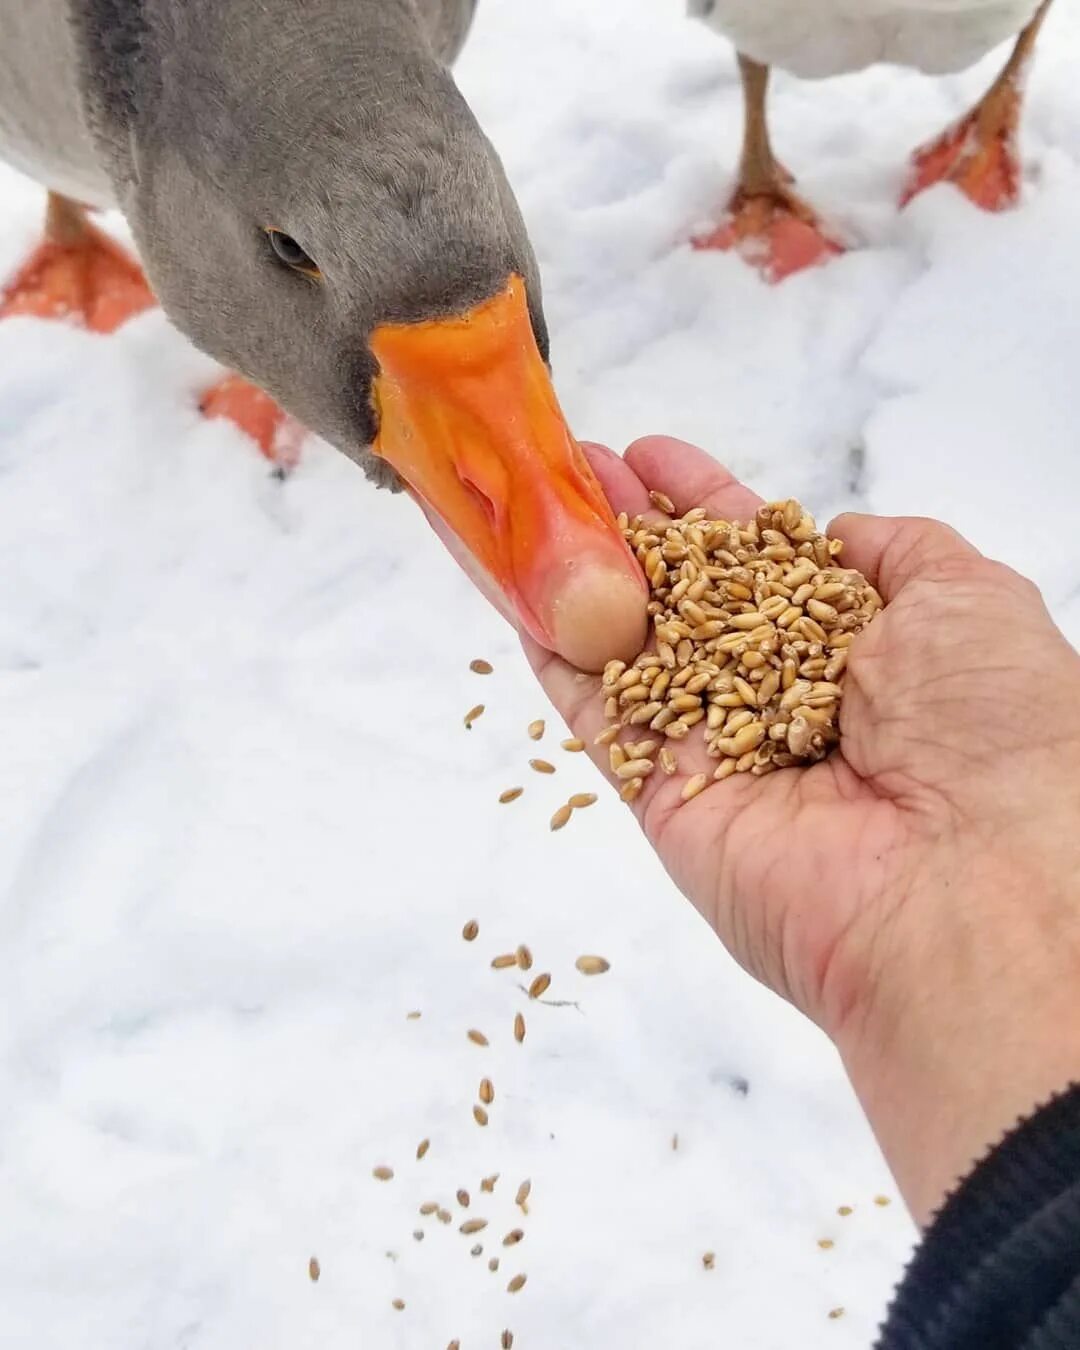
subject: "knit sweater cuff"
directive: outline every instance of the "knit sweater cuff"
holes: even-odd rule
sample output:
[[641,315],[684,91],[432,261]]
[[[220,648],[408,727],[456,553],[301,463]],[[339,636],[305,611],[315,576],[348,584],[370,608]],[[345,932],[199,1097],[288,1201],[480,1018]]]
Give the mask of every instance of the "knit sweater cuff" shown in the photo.
[[927,1232],[896,1295],[877,1350],[1078,1350],[1080,1346],[1080,1085],[1074,1085],[1018,1125],[976,1167],[949,1198]]

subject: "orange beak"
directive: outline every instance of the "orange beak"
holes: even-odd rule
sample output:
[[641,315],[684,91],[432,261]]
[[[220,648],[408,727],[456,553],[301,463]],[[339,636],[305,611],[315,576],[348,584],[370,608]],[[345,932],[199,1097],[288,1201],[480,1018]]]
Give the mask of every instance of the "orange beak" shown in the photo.
[[563,417],[533,333],[522,280],[514,275],[502,292],[459,317],[379,327],[369,341],[380,368],[373,387],[380,428],[372,449],[393,466],[427,511],[436,515],[505,597],[522,627],[537,641],[583,669],[597,670],[610,658],[633,656],[643,644],[646,626],[644,577],[622,538],[607,500]]

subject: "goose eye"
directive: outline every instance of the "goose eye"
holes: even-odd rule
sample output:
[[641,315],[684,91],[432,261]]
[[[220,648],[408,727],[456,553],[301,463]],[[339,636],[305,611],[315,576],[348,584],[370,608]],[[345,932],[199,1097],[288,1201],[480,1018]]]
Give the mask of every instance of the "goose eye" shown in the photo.
[[294,238],[281,230],[272,227],[265,230],[278,261],[290,268],[316,278],[320,275],[320,270],[315,262]]

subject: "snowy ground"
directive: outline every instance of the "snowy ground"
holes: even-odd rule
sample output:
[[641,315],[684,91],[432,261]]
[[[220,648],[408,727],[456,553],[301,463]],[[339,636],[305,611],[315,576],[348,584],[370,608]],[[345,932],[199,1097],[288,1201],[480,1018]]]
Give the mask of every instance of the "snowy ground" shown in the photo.
[[[375,496],[347,462],[315,444],[290,482],[278,483],[235,432],[193,411],[210,366],[152,313],[109,340],[27,320],[0,325],[0,1340],[2,1350],[189,1350],[491,1347],[509,1326],[520,1350],[866,1348],[913,1236],[890,1183],[829,1046],[737,970],[671,888],[610,796],[556,837],[545,823],[569,789],[604,788],[589,765],[555,750],[556,779],[529,775],[524,724],[546,712],[510,636],[474,596],[405,501]],[[942,189],[899,216],[893,208],[908,150],[965,108],[995,67],[934,81],[886,69],[821,85],[776,80],[774,137],[808,193],[860,246],[826,269],[767,290],[736,260],[686,249],[688,230],[722,198],[737,149],[739,96],[731,53],[669,0],[485,0],[459,78],[509,164],[544,266],[559,389],[579,434],[615,444],[660,429],[703,441],[765,492],[799,493],[823,516],[844,504],[938,513],[1037,578],[1074,639],[1080,638],[1080,537],[1063,509],[1079,488],[1080,15],[1053,14],[1031,82],[1024,209],[991,219]],[[510,1035],[522,993],[489,959],[525,940],[554,979],[550,995],[580,1006],[529,1006],[525,1046]],[[0,177],[0,273],[13,267],[38,227],[38,189]],[[454,1210],[458,1186],[490,1222],[481,1259],[457,1231],[416,1213],[431,1198]],[[517,1183],[534,1183],[524,1243],[504,1252]],[[483,1073],[498,1092],[486,1131],[470,1115]],[[572,969],[580,951],[606,954],[612,972],[588,981]],[[461,714],[482,699],[489,711],[468,735]],[[521,780],[527,795],[500,808],[497,792]],[[498,667],[486,680],[466,670],[478,654]],[[459,931],[474,916],[482,934],[470,947]]]

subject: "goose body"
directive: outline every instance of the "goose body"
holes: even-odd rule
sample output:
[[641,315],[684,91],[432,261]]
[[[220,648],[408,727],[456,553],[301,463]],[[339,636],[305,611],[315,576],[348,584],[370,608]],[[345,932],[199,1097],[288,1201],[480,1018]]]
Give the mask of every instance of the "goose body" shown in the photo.
[[66,0],[0,0],[0,158],[49,189],[99,208],[116,206],[113,187],[87,128],[79,82],[79,56]]
[[854,72],[879,62],[911,67],[928,74],[941,74],[968,68],[996,46],[1016,36],[1033,17],[1040,0],[689,0],[689,12],[732,41],[738,50],[761,64],[777,66],[803,78],[819,78]]
[[[45,243],[9,284],[0,277],[0,315],[73,316],[104,332],[156,300],[193,342],[237,374],[204,396],[204,411],[237,419],[268,448],[287,414],[340,448],[382,486],[406,486],[456,552],[468,554],[524,630],[581,666],[595,666],[621,648],[637,651],[645,628],[644,587],[596,479],[561,416],[547,370],[547,337],[535,258],[501,164],[446,68],[468,34],[474,0],[78,0],[0,0],[0,156],[50,190]],[[146,275],[86,218],[85,207],[119,207],[131,228]]]
[[1025,70],[1052,0],[688,0],[688,13],[736,45],[745,103],[743,148],[737,184],[719,224],[693,241],[699,249],[737,249],[772,282],[843,252],[846,247],[794,190],[790,174],[773,152],[768,129],[766,98],[769,71],[773,64],[801,77],[817,78],[853,72],[881,62],[911,67],[929,75],[962,70],[1011,37],[1014,49],[997,79],[970,113],[914,154],[900,205],[937,182],[952,182],[982,209],[1001,210],[1019,200],[1021,172],[1017,143]]
[[[49,189],[101,209],[118,206],[117,193],[87,123],[88,96],[87,81],[94,79],[86,51],[80,49],[83,17],[98,12],[102,23],[110,23],[109,4],[99,0],[0,0],[0,158]],[[477,0],[414,0],[417,13],[437,58],[448,66],[456,58],[468,33]],[[138,13],[141,0],[126,0],[128,11]]]

